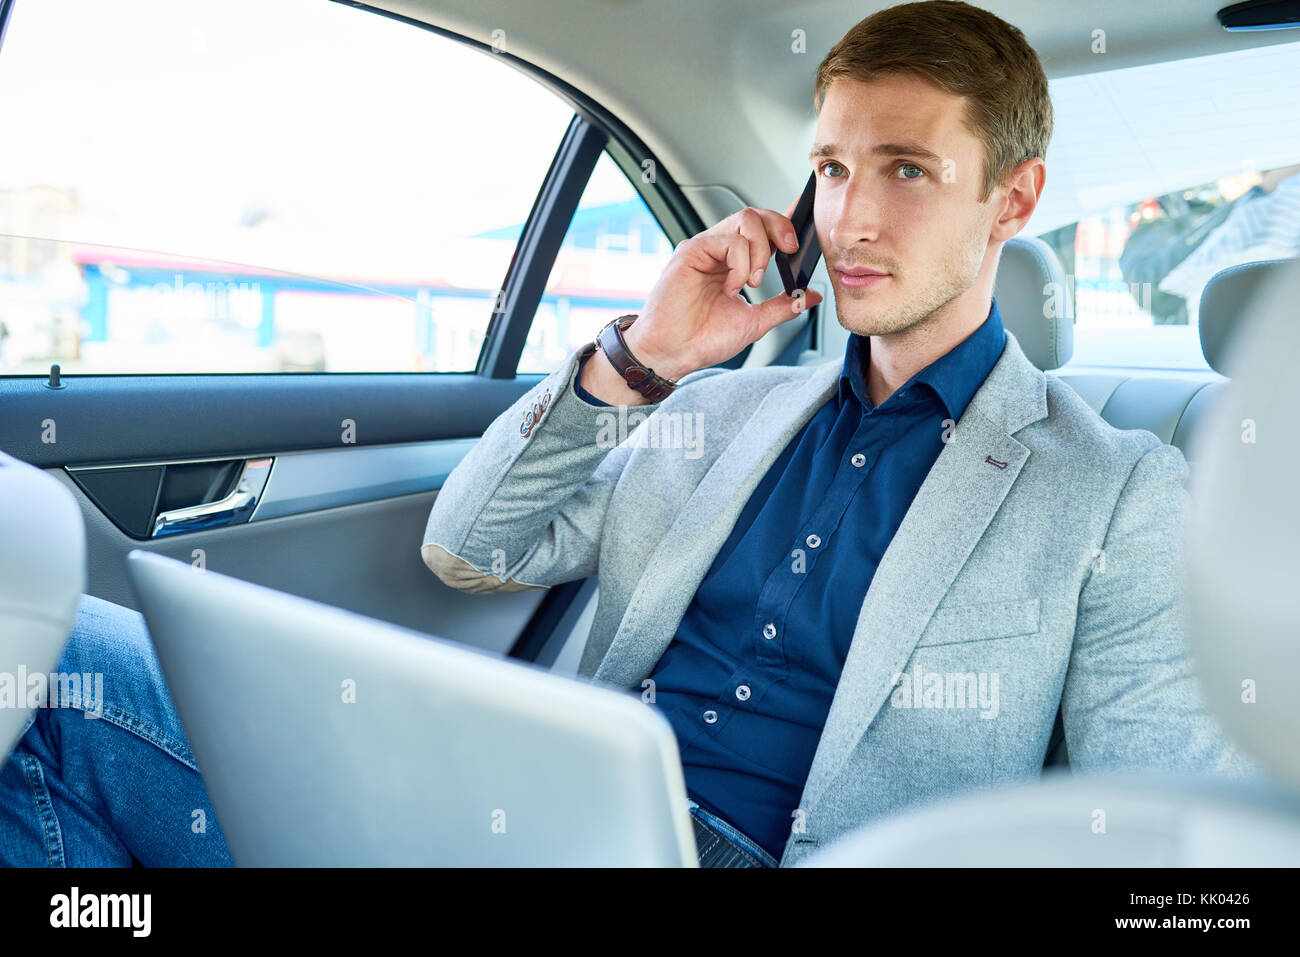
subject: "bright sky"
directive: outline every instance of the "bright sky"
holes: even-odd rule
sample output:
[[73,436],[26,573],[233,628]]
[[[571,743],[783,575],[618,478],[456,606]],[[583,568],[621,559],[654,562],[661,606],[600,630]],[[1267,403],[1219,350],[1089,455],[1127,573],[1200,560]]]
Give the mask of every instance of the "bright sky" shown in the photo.
[[[173,231],[231,230],[248,207],[265,203],[298,227],[320,222],[328,233],[430,239],[461,236],[524,220],[572,112],[563,101],[504,63],[422,29],[322,0],[18,0],[0,58],[0,127],[6,131],[0,188],[45,184],[74,190],[89,211]],[[625,197],[629,186],[607,177],[588,188],[587,202]]]
[[[322,235],[405,244],[453,238],[523,220],[572,112],[546,89],[492,57],[415,27],[321,0],[18,0],[0,60],[0,123],[6,134],[0,188],[46,183],[75,190],[90,211],[113,214],[136,231],[154,223],[163,236],[185,229],[201,236],[235,227],[245,209],[264,203],[297,228],[320,223]],[[1040,232],[1091,213],[1248,169],[1284,165],[1300,157],[1300,44],[1284,45],[1072,78],[1052,83],[1057,130],[1048,157],[1050,185],[1028,231]],[[585,202],[623,199],[629,189],[616,172],[599,168]]]

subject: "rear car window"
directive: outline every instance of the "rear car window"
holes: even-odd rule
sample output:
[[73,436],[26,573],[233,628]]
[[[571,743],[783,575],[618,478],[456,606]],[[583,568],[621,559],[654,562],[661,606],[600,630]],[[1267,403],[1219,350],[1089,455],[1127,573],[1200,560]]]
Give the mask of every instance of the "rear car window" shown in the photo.
[[1214,273],[1238,263],[1300,256],[1300,125],[1284,119],[1300,115],[1300,42],[1061,79],[1051,82],[1057,129],[1047,160],[1048,177],[1042,200],[1026,231],[1047,241],[1059,254],[1068,276],[1065,306],[1075,321],[1075,350],[1064,372],[1117,367],[1203,374],[1209,371],[1198,344],[1197,324],[1200,294]]
[[38,374],[57,362],[66,373],[472,372],[519,237],[505,227],[525,221],[574,111],[559,97],[494,56],[391,18],[320,0],[195,0],[41,0],[16,4],[0,55],[0,117],[6,144],[0,170],[0,374]]

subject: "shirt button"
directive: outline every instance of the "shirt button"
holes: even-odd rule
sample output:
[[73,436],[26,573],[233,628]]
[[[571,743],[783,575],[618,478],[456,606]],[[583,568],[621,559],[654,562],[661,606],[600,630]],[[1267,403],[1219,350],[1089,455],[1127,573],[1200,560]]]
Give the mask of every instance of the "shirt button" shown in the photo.
[[814,549],[820,546],[821,540],[819,536],[815,534],[810,534],[806,539],[807,546]]
[[775,638],[777,631],[775,625],[770,622],[765,624],[762,631],[764,638],[770,640]]
[[851,461],[852,465],[856,468],[860,468],[864,466],[866,462],[866,456],[860,452],[852,456]]
[[719,719],[716,711],[711,709],[705,711],[702,716],[704,721],[709,724],[713,724]]
[[741,684],[743,685],[738,686],[735,693],[737,698],[742,701],[747,700],[751,695],[751,690],[749,686]]

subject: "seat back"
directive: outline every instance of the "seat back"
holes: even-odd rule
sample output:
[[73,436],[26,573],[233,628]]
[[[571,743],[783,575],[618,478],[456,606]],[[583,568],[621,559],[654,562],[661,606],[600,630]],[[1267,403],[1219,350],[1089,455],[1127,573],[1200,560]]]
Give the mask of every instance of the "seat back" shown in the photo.
[[1198,312],[1198,335],[1203,355],[1213,371],[1189,379],[1155,375],[1134,375],[1127,373],[1062,373],[1057,376],[1071,387],[1110,424],[1121,429],[1144,429],[1156,435],[1162,442],[1179,447],[1191,466],[1195,466],[1193,436],[1224,387],[1224,360],[1228,344],[1244,320],[1242,304],[1288,260],[1271,260],[1231,266],[1215,275],[1204,289]]
[[1293,441],[1290,419],[1300,399],[1300,330],[1295,303],[1300,302],[1300,259],[1270,265],[1240,289],[1241,324],[1222,344],[1215,358],[1232,377],[1193,438],[1193,448],[1203,463],[1190,484],[1195,505],[1188,522],[1187,575],[1188,633],[1210,704],[1230,734],[1300,793],[1300,751],[1294,733],[1300,725],[1300,698],[1289,690],[1290,677],[1300,672],[1300,606],[1295,585],[1300,576],[1300,447]]
[[0,763],[6,760],[32,709],[48,702],[50,672],[57,662],[73,624],[86,577],[86,548],[83,518],[74,496],[56,480],[38,469],[0,451]]

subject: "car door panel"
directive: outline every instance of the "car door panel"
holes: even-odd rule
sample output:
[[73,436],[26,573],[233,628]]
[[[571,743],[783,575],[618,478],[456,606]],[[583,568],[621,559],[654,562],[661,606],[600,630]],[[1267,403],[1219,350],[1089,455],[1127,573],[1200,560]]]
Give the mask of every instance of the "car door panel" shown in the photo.
[[[334,375],[262,377],[190,376],[64,378],[60,391],[49,390],[39,377],[0,379],[0,446],[57,476],[81,504],[87,530],[89,593],[133,608],[137,606],[125,574],[125,553],[141,547],[240,578],[501,653],[510,649],[539,605],[541,593],[526,593],[487,600],[448,588],[429,572],[418,555],[424,527],[438,487],[491,420],[537,380],[537,375],[505,380],[472,375]],[[241,461],[271,460],[268,477],[252,512],[231,524],[154,537],[151,530],[162,506],[183,503],[181,483],[172,490],[171,501],[161,493],[166,470],[196,469],[188,493],[211,497],[225,494]],[[114,497],[82,487],[88,476],[114,476]],[[125,528],[118,512],[124,500],[135,504],[134,518]]]
[[132,608],[138,607],[126,577],[126,552],[142,548],[202,567],[352,611],[500,653],[508,652],[545,595],[539,591],[487,598],[465,594],[442,584],[424,565],[418,553],[425,524],[437,492],[417,492],[141,542],[120,531],[61,468],[47,470],[71,491],[82,507],[86,527],[89,593]]

